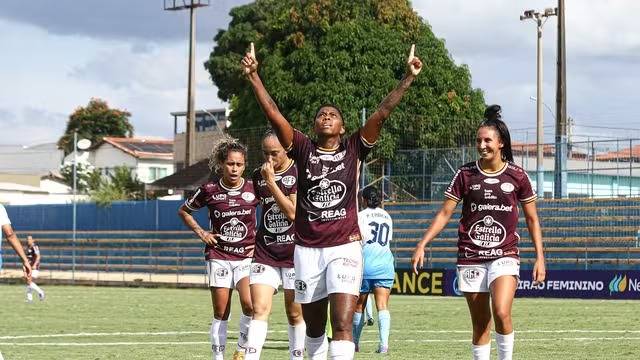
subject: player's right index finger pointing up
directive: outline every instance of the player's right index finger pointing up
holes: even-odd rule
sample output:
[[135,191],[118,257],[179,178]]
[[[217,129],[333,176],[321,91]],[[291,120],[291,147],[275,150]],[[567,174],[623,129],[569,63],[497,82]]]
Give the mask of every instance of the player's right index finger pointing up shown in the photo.
[[253,59],[254,57],[255,59],[255,51],[254,44],[252,41],[250,44],[250,53]]
[[408,56],[408,61],[412,61],[413,57],[414,59],[415,48],[415,44],[412,44],[410,49],[409,58]]

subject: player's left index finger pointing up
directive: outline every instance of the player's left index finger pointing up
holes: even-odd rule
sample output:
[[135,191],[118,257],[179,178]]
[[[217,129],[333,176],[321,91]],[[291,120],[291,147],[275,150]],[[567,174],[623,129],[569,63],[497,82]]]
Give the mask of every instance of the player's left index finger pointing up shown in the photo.
[[415,44],[412,44],[410,50],[409,56],[408,57],[408,61],[412,61],[414,57],[415,49]]
[[250,53],[253,59],[254,57],[255,59],[255,49],[254,44],[252,41],[250,44]]

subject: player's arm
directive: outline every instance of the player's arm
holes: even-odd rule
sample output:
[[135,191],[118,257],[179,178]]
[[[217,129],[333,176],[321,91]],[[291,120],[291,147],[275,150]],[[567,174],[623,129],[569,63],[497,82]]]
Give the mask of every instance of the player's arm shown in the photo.
[[452,199],[446,198],[441,208],[419,242],[416,246],[411,260],[414,271],[417,275],[418,269],[418,264],[421,269],[423,267],[425,247],[443,230],[449,221],[458,203]]
[[243,72],[251,84],[257,100],[263,112],[271,124],[278,137],[279,140],[285,149],[290,149],[293,141],[293,128],[287,120],[282,114],[264,86],[257,72],[258,66],[258,62],[256,58],[254,44],[250,43],[250,52],[246,53],[241,62],[242,66]]
[[522,206],[527,226],[534,248],[536,254],[536,258],[533,270],[533,279],[534,283],[540,283],[544,281],[546,276],[546,270],[544,252],[542,242],[542,237],[541,228],[538,217],[536,203],[535,201],[530,201],[522,204]]
[[2,231],[4,235],[7,239],[10,245],[14,250],[21,260],[23,264],[23,269],[25,277],[29,279],[31,275],[31,267],[29,263],[28,259],[11,225],[9,224],[3,224],[2,227]]
[[188,227],[205,243],[212,246],[217,244],[217,237],[216,235],[202,229],[192,215],[192,210],[187,207],[186,205],[182,205],[178,211],[178,215],[182,220],[184,224]]
[[378,106],[377,110],[370,116],[361,130],[360,134],[368,143],[372,144],[376,142],[380,134],[383,125],[385,121],[389,116],[392,111],[398,104],[415,78],[420,72],[422,68],[422,63],[420,59],[414,55],[416,45],[412,45],[410,51],[407,61],[407,69],[405,74],[398,84],[383,100]]
[[296,194],[294,193],[286,196],[277,185],[275,178],[275,172],[272,163],[267,161],[262,166],[260,170],[262,176],[265,181],[267,187],[273,196],[275,201],[285,215],[291,222],[295,221],[296,199]]

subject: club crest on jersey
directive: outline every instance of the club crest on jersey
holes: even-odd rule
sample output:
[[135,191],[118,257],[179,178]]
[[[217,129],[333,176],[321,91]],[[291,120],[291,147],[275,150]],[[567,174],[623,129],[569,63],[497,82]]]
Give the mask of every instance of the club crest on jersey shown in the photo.
[[251,269],[252,273],[256,274],[260,274],[265,272],[266,269],[264,265],[260,264],[253,264]]
[[254,200],[256,195],[251,192],[243,192],[241,196],[245,201],[250,202]]
[[223,268],[220,268],[215,271],[215,276],[219,278],[225,278],[229,275],[229,271],[228,270]]
[[337,180],[330,180],[325,178],[318,183],[320,184],[310,188],[306,198],[311,202],[314,207],[321,209],[332,207],[340,203],[346,194],[346,188],[345,184]]
[[238,242],[242,240],[247,236],[248,230],[247,226],[243,222],[238,219],[234,217],[220,227],[220,233],[221,237],[224,241],[233,243]]
[[513,184],[506,182],[500,185],[501,190],[506,193],[508,194],[514,191],[515,188]]
[[293,186],[295,184],[296,180],[297,179],[293,176],[289,175],[290,176],[284,176],[281,181],[284,186],[289,187]]
[[295,279],[294,286],[297,292],[304,293],[305,293],[307,288],[307,284],[304,281],[300,280],[296,280]]
[[280,234],[286,232],[290,227],[291,229],[292,224],[281,210],[277,204],[273,204],[264,214],[263,217],[263,221],[265,225],[266,230],[273,234]]
[[469,230],[468,234],[473,243],[484,248],[493,248],[503,243],[506,237],[506,232],[505,227],[488,214],[482,219],[474,223]]

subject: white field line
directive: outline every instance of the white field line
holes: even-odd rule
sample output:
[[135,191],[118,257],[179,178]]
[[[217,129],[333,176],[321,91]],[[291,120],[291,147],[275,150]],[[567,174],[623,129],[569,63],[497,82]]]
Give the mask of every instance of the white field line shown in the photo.
[[[8,342],[4,343],[0,342],[0,346],[44,346],[73,347],[108,346],[128,346],[151,345],[209,345],[210,343],[206,341],[193,341],[189,342],[108,342],[102,343],[98,342],[84,343],[64,342],[66,343],[20,343]],[[579,338],[533,338],[529,339],[515,338],[516,342],[563,341],[576,341],[580,342],[601,341],[630,341],[628,340],[640,341],[640,337],[599,337],[595,338],[585,337]],[[392,339],[391,343],[398,343],[402,342],[407,343],[469,343],[470,339],[412,339],[396,340]],[[284,344],[289,342],[285,340],[280,341],[266,341],[265,344]],[[364,343],[378,343],[378,340],[369,340],[360,342]]]
[[[20,335],[10,336],[0,336],[0,340],[36,339],[37,338],[54,338],[77,337],[100,337],[123,336],[158,336],[181,335],[200,335],[209,334],[209,332],[203,331],[167,331],[165,332],[90,332],[59,334]],[[552,333],[550,334],[565,333],[596,334],[604,333],[605,334],[640,334],[640,330],[615,330],[581,329],[549,330],[535,330],[516,330],[516,334],[541,334]],[[472,330],[411,330],[412,333],[437,334],[470,334]],[[269,333],[287,333],[287,330],[270,330]],[[406,331],[396,329],[396,330],[391,329],[391,333],[406,333]],[[378,330],[367,330],[362,331],[366,333],[376,333],[377,335]]]

